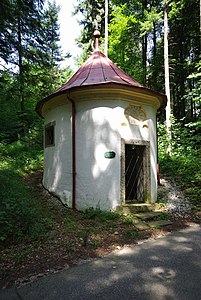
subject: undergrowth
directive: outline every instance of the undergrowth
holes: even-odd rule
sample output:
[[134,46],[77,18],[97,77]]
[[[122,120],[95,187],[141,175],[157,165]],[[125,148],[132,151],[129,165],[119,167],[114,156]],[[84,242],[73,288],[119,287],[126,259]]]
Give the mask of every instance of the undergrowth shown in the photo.
[[173,179],[181,189],[187,197],[194,208],[195,207],[201,210],[201,169],[200,165],[201,157],[200,146],[200,142],[198,138],[200,127],[194,132],[191,125],[183,127],[177,123],[173,122],[172,129],[172,156],[167,155],[166,151],[167,147],[167,140],[165,132],[165,125],[159,125],[159,160],[161,173],[165,174]]
[[8,145],[0,144],[0,223],[0,241],[7,243],[14,243],[19,241],[28,237],[34,240],[39,239],[45,236],[52,221],[48,216],[48,212],[43,210],[36,202],[36,195],[27,189],[24,182],[24,177],[27,173],[42,167],[43,154],[39,146],[35,147],[31,146],[27,143],[19,141]]

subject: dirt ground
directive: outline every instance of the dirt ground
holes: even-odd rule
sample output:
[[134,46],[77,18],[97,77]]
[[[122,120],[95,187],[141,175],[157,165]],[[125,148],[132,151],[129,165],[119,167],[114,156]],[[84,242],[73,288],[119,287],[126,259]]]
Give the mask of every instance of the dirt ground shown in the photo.
[[130,219],[121,218],[101,220],[95,217],[94,218],[86,217],[84,213],[65,208],[58,199],[49,194],[42,186],[42,172],[34,172],[26,178],[26,184],[28,188],[33,189],[39,194],[37,201],[50,211],[55,221],[52,225],[48,238],[34,242],[26,241],[13,245],[8,246],[0,245],[0,288],[7,288],[14,285],[19,286],[23,284],[34,280],[39,277],[67,268],[86,260],[97,258],[108,254],[114,250],[119,249],[125,245],[135,244],[148,239],[154,239],[167,234],[172,231],[187,227],[192,222],[201,222],[201,212],[194,212],[186,218],[171,218],[172,224],[161,228],[151,228],[144,230],[137,230]]

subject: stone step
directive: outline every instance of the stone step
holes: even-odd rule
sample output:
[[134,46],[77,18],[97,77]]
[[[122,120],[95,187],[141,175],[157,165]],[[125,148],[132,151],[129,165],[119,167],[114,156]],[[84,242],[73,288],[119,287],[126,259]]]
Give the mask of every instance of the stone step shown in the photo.
[[154,219],[156,217],[158,217],[164,214],[161,212],[146,212],[144,213],[139,213],[135,214],[135,216],[144,221],[146,221]]
[[168,220],[160,220],[158,221],[151,221],[146,225],[150,225],[148,226],[152,228],[158,227],[162,227],[166,226],[171,225],[174,223]]
[[149,225],[144,222],[140,221],[138,223],[137,221],[134,225],[136,229],[137,228],[139,230],[146,230],[151,228],[148,226]]
[[123,206],[119,208],[122,212],[127,214],[132,213],[149,212],[153,210],[154,208],[154,206],[150,204],[144,203],[140,204],[135,204],[123,205]]

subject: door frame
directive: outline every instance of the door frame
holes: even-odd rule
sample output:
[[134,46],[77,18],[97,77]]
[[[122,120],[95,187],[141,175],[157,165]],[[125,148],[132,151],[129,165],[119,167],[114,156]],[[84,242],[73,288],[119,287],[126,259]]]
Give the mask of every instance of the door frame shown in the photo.
[[145,149],[143,159],[143,164],[144,168],[143,172],[144,180],[144,184],[145,198],[143,203],[150,203],[151,187],[150,176],[151,178],[150,158],[150,143],[149,141],[141,140],[129,139],[129,140],[121,138],[121,178],[120,189],[121,201],[121,205],[134,205],[132,204],[127,204],[126,201],[126,185],[125,187],[126,181],[125,171],[126,165],[125,150],[126,144],[133,145],[141,146],[145,146]]

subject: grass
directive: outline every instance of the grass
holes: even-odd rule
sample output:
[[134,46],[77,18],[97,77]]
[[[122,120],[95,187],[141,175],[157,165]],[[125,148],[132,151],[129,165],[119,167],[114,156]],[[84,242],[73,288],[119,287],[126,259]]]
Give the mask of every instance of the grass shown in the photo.
[[[29,181],[27,185],[26,179],[30,173],[43,167],[43,152],[41,148],[19,141],[9,145],[0,144],[0,240],[1,246],[6,247],[22,243],[26,245],[40,245],[40,243],[50,246],[56,243],[62,247],[77,251],[77,247],[80,245],[86,248],[90,247],[96,249],[109,241],[115,243],[116,239],[124,241],[128,239],[131,241],[137,238],[141,234],[133,229],[133,220],[131,215],[126,216],[119,212],[108,212],[97,209],[89,208],[82,212],[75,212],[62,206],[59,202],[57,203],[55,199],[48,201],[50,197],[49,193],[46,199],[36,189]],[[198,153],[192,152],[187,155],[179,156],[175,154],[170,158],[164,155],[160,155],[161,169],[162,172],[174,178],[189,198],[194,209],[201,209],[200,200],[200,178],[199,157]],[[26,247],[13,253],[13,259],[22,259],[27,256]],[[169,219],[169,214],[163,214],[159,219]],[[116,236],[113,234],[116,232],[120,233]]]
[[50,216],[48,210],[44,211],[42,207],[39,206],[36,200],[37,196],[28,189],[25,186],[24,178],[27,173],[40,167],[42,163],[42,154],[40,149],[30,150],[27,144],[21,142],[17,142],[10,145],[0,145],[0,196],[1,200],[0,205],[0,241],[4,241],[7,243],[14,243],[24,238],[31,237],[32,240],[40,239],[45,237],[53,221]]
[[160,167],[162,173],[171,177],[181,189],[189,200],[192,206],[196,207],[201,210],[201,170],[200,163],[201,157],[198,152],[193,151],[190,153],[184,153],[179,155],[173,154],[172,157],[164,156],[160,157]]
[[123,215],[119,212],[117,212],[103,211],[99,209],[89,208],[87,209],[86,209],[84,214],[83,217],[85,219],[97,219],[101,221],[112,220],[118,219]]
[[[113,249],[117,246],[132,243],[137,239],[149,236],[151,233],[135,230],[135,223],[132,215],[125,216],[119,212],[107,212],[96,209],[90,208],[83,212],[78,212],[66,208],[56,199],[41,188],[36,188],[40,178],[35,183],[32,179],[42,173],[34,171],[43,169],[43,152],[40,146],[19,141],[8,145],[0,144],[0,245],[1,249],[0,262],[0,275],[2,284],[8,282],[13,282],[21,276],[26,276],[31,272],[35,274],[41,273],[47,268],[56,268],[72,261],[82,258],[93,257],[103,253],[107,253],[108,249]],[[178,183],[184,191],[190,198],[195,210],[200,206],[200,191],[199,186],[200,178],[199,157],[193,152],[188,155],[174,155],[170,158],[162,154],[160,158],[162,172],[170,176],[174,176]],[[162,215],[163,220],[169,217],[166,215]]]
[[99,209],[88,208],[84,212],[76,213],[69,209],[65,209],[61,204],[54,201],[48,202],[49,193],[46,200],[38,191],[32,182],[27,181],[31,173],[36,170],[41,169],[43,165],[43,153],[40,147],[31,146],[27,143],[19,141],[8,145],[0,144],[0,198],[2,199],[0,203],[0,243],[5,246],[13,245],[21,243],[36,243],[45,242],[51,239],[55,239],[61,232],[71,239],[75,236],[82,241],[82,245],[86,247],[91,243],[95,249],[101,244],[101,240],[99,236],[103,231],[112,234],[116,231],[119,224],[125,228],[132,225],[132,220],[124,216],[119,212],[102,211]]
[[160,215],[153,217],[154,222],[155,221],[166,220],[170,219],[171,215],[168,213],[162,212],[164,213],[160,213]]
[[183,125],[183,124],[173,118],[172,119],[172,128],[171,126],[172,134],[172,139],[171,143],[172,149],[172,155],[168,156],[166,152],[167,148],[167,144],[168,139],[166,133],[166,128],[165,124],[158,124],[159,152],[159,160],[161,173],[168,176],[172,178],[181,189],[184,193],[190,202],[193,207],[197,207],[197,209],[201,209],[201,167],[200,163],[201,159],[200,143],[199,136],[201,131],[200,122],[199,120],[196,122]]

